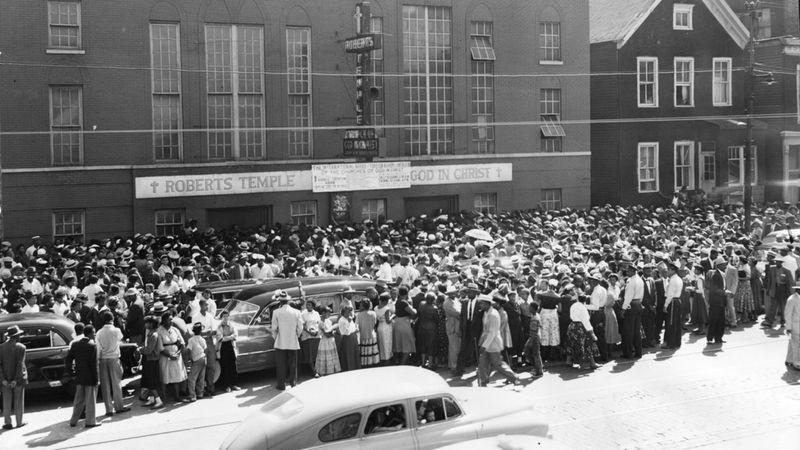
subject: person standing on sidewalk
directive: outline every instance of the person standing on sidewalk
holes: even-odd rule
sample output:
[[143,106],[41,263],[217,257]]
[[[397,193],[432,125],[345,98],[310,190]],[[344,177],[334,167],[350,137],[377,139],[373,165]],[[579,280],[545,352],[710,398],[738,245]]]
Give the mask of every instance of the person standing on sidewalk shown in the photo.
[[216,335],[217,323],[214,317],[214,313],[210,309],[209,300],[202,298],[198,301],[199,311],[193,314],[192,319],[192,323],[199,323],[203,325],[201,336],[205,339],[206,345],[205,393],[202,397],[213,397],[215,387],[215,383],[220,374],[220,367],[218,362],[216,347],[217,349]]
[[2,384],[3,408],[4,422],[3,429],[12,429],[11,417],[12,405],[18,429],[26,424],[23,420],[24,408],[24,394],[28,378],[25,359],[27,347],[18,341],[23,332],[17,325],[12,325],[6,332],[6,341],[0,345],[0,380]]
[[300,311],[291,307],[289,303],[291,298],[285,291],[280,290],[272,297],[280,302],[281,306],[273,313],[272,322],[272,332],[275,338],[276,383],[276,389],[285,391],[287,379],[291,387],[297,383],[297,354],[300,348],[299,339],[303,329]]
[[723,257],[719,256],[714,262],[715,268],[706,275],[709,308],[708,315],[707,344],[717,343],[722,345],[725,329],[725,310],[727,298],[727,293],[725,275],[724,271],[728,264]]
[[499,312],[494,306],[491,297],[487,295],[482,295],[477,297],[478,306],[484,312],[482,320],[483,325],[482,332],[478,340],[479,353],[478,362],[478,381],[480,386],[487,386],[493,371],[497,371],[504,375],[509,383],[518,384],[520,379],[517,374],[511,370],[507,363],[503,360],[501,355],[504,348],[504,344],[500,329],[501,327],[501,320]]
[[642,300],[644,296],[644,282],[638,273],[635,266],[629,265],[626,270],[629,277],[625,287],[622,311],[624,318],[622,336],[623,358],[629,358],[633,357],[640,358],[642,355],[642,338],[641,334],[642,324]]
[[99,365],[100,385],[106,409],[106,416],[113,416],[114,412],[119,413],[129,412],[130,408],[124,406],[122,393],[120,385],[123,371],[120,361],[120,343],[123,337],[122,331],[113,325],[114,319],[113,315],[109,310],[102,313],[104,326],[97,333],[96,340],[98,353]]
[[793,287],[794,292],[787,300],[784,312],[784,316],[786,323],[786,333],[790,335],[786,360],[785,363],[787,367],[796,370],[800,370],[800,284],[795,284]]
[[202,335],[204,327],[202,323],[198,322],[193,325],[192,331],[194,335],[187,341],[187,347],[191,364],[188,376],[188,385],[189,401],[192,402],[196,401],[198,397],[202,398],[205,390],[206,358],[206,349],[207,347],[205,339]]
[[95,404],[97,396],[97,388],[99,380],[97,350],[94,340],[95,332],[93,325],[87,325],[84,329],[83,338],[71,344],[65,362],[65,371],[74,377],[76,390],[73,405],[73,411],[69,423],[70,427],[75,427],[85,410],[85,428],[92,428],[100,425],[96,420]]

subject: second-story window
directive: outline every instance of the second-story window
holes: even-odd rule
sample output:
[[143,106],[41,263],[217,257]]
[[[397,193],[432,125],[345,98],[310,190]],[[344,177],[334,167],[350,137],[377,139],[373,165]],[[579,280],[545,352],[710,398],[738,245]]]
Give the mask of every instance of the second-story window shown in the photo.
[[712,93],[714,106],[730,106],[732,103],[732,84],[731,80],[732,74],[732,62],[731,58],[713,58],[713,86]]
[[638,96],[638,107],[658,107],[659,100],[658,93],[658,58],[652,57],[639,57],[637,60]]
[[152,80],[152,112],[154,157],[156,161],[170,161],[179,160],[181,156],[181,94],[181,85],[179,37],[179,24],[158,23],[150,25]]
[[678,57],[674,59],[674,94],[675,100],[674,105],[677,107],[690,107],[694,106],[694,58],[688,57]]
[[208,148],[208,158],[213,159],[263,159],[265,155],[263,80],[263,32],[260,27],[233,25],[205,25],[207,80]]
[[541,126],[542,139],[541,137],[541,151],[547,153],[563,152],[563,139],[566,135],[562,123],[561,125],[562,116],[561,89],[540,89],[540,119],[543,123]]
[[494,62],[496,58],[492,40],[492,22],[484,21],[474,21],[471,23],[470,48],[472,61],[471,100],[472,122],[477,125],[472,127],[471,137],[472,151],[478,153],[494,153],[494,126],[490,124],[494,123]]
[[52,159],[53,165],[73,165],[81,163],[83,154],[82,117],[82,86],[51,86],[50,91],[51,115],[51,139]]
[[53,49],[70,50],[77,50],[81,49],[81,25],[80,2],[74,1],[48,1],[49,31],[49,48]]
[[289,105],[288,116],[288,124],[290,128],[288,141],[289,157],[312,157],[312,133],[310,128],[312,124],[312,90],[310,72],[311,74],[311,29],[307,27],[291,27],[286,30]]

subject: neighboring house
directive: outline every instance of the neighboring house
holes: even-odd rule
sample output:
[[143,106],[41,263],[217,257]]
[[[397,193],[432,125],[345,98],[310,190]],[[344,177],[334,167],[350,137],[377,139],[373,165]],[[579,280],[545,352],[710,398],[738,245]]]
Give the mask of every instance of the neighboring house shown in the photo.
[[797,107],[800,103],[800,28],[799,15],[800,3],[796,0],[773,0],[757,2],[755,6],[755,24],[751,23],[750,13],[745,6],[745,0],[727,0],[731,7],[739,14],[746,26],[752,26],[756,37],[755,60],[763,68],[774,73],[775,84],[769,86],[759,82],[755,86],[755,115],[768,124],[768,129],[757,131],[754,136],[759,146],[765,148],[771,157],[764,169],[766,198],[770,200],[780,200],[791,203],[800,202],[800,112]]
[[[745,115],[746,47],[749,40],[749,31],[724,0],[694,0],[676,1],[654,0],[590,0],[592,155],[592,204],[665,204],[682,188],[690,191],[703,189],[709,197],[731,202],[741,201],[744,173]],[[754,201],[763,200],[763,169],[766,156],[756,147],[753,167]],[[756,121],[755,128],[765,128],[764,122]]]

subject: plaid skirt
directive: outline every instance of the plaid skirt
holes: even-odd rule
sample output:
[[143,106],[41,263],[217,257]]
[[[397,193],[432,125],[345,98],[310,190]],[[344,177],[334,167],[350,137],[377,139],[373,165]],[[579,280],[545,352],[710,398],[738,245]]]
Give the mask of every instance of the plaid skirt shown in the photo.
[[591,357],[595,358],[599,358],[599,351],[595,342],[589,333],[581,322],[571,322],[568,327],[567,332],[567,355],[571,357],[574,363],[578,363]]
[[380,358],[377,339],[374,332],[367,337],[361,339],[359,345],[360,353],[361,367],[367,367],[376,365],[380,362]]
[[321,375],[327,375],[337,373],[341,371],[341,367],[336,346],[335,338],[331,337],[324,337],[320,339],[314,368]]

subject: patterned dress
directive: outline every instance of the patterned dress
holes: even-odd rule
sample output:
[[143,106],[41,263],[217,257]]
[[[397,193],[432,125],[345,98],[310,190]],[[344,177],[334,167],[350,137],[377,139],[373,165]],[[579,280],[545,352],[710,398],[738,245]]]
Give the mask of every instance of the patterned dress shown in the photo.
[[439,307],[437,310],[438,314],[437,329],[437,357],[445,359],[448,357],[448,339],[446,329],[446,314],[443,307]]
[[392,345],[393,326],[392,323],[387,322],[386,315],[387,312],[393,313],[393,308],[388,304],[384,307],[379,307],[375,309],[378,320],[377,337],[380,360],[383,361],[391,360],[393,356]]
[[367,367],[376,365],[380,362],[377,335],[375,330],[378,320],[376,313],[370,310],[365,311],[359,311],[356,316],[356,322],[358,326],[359,334],[359,343],[361,367]]
[[597,346],[590,333],[585,328],[583,324],[579,322],[571,322],[567,329],[567,355],[572,358],[573,362],[578,363],[589,358],[599,358],[600,354]]
[[315,366],[316,371],[321,375],[327,375],[337,373],[341,371],[341,367],[338,355],[335,339],[333,335],[334,326],[329,318],[322,323],[321,330],[321,337],[319,344]]
[[748,320],[748,318],[755,309],[752,287],[750,281],[750,267],[746,265],[739,268],[738,272],[739,278],[739,283],[734,298],[734,306],[737,313],[742,315],[744,320]]

